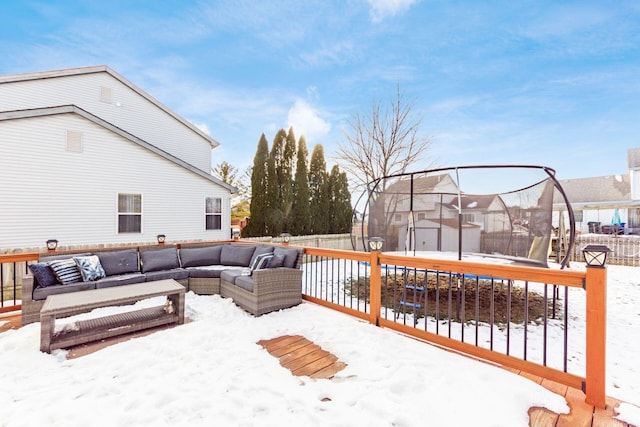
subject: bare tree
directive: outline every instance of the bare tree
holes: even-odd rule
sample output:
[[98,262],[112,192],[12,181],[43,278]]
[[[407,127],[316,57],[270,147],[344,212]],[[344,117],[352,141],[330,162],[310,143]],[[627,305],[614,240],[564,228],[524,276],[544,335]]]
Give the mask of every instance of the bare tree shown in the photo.
[[349,128],[344,132],[345,140],[344,144],[339,144],[336,156],[343,169],[348,172],[358,188],[364,187],[374,179],[405,172],[413,164],[422,159],[431,144],[430,138],[419,134],[422,121],[422,117],[413,114],[413,102],[406,102],[398,84],[395,100],[391,100],[389,107],[383,107],[379,102],[373,101],[370,115],[357,114],[348,123]]
[[237,188],[238,192],[231,195],[230,201],[231,207],[231,215],[232,219],[239,219],[249,215],[249,205],[251,198],[251,189],[248,183],[251,179],[251,168],[249,167],[240,173],[238,168],[224,161],[211,168],[211,173],[225,183],[229,184]]

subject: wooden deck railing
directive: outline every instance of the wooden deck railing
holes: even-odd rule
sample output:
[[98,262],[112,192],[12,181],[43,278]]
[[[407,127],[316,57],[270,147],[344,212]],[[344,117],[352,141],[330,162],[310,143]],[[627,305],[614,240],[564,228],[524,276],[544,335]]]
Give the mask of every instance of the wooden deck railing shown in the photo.
[[21,310],[21,304],[22,277],[25,273],[27,269],[27,263],[38,259],[38,253],[19,253],[17,254],[0,254],[0,313]]
[[[374,252],[369,253],[311,248],[305,248],[303,284],[303,298],[387,328],[469,355],[527,372],[583,390],[588,403],[601,407],[605,405],[606,269],[589,267],[586,272],[547,269],[500,264],[423,258]],[[489,321],[479,320],[479,290],[481,282],[491,289]],[[586,350],[586,366],[568,367],[575,358],[572,352]],[[542,314],[540,318],[528,318],[533,298],[541,300]],[[522,298],[524,305],[524,318],[518,322],[513,321],[516,315],[515,302],[516,295]],[[577,325],[569,313],[570,310],[584,310],[587,325]],[[532,337],[534,329],[541,333],[543,342],[539,345]],[[498,319],[498,307],[502,303],[506,318]],[[574,331],[585,330],[585,339]],[[408,286],[412,290],[403,294],[403,287]],[[575,298],[569,289],[582,294]],[[497,288],[504,289],[504,294],[497,294]],[[464,297],[472,294],[471,302]],[[416,298],[416,287],[421,293]],[[464,317],[468,310],[471,317]]]

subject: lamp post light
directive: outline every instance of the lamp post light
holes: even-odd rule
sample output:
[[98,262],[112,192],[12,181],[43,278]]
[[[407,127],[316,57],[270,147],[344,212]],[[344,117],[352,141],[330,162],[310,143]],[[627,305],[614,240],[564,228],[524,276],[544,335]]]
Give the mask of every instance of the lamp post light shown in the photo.
[[289,233],[282,233],[281,236],[283,244],[284,245],[288,245],[290,240],[291,234]]
[[57,247],[58,243],[58,240],[54,239],[50,239],[46,241],[46,246],[49,251],[55,251]]
[[374,251],[380,251],[382,248],[384,241],[384,239],[380,237],[371,237],[369,240],[369,245],[371,250]]
[[596,245],[592,244],[587,246],[583,248],[583,255],[585,259],[586,264],[590,267],[605,268],[607,257],[609,252],[613,252],[607,246],[603,245]]
[[157,240],[158,244],[164,244],[166,240],[166,236],[163,234],[158,234],[157,236]]
[[232,232],[232,236],[233,240],[238,240],[240,236],[240,231],[236,229],[235,228]]

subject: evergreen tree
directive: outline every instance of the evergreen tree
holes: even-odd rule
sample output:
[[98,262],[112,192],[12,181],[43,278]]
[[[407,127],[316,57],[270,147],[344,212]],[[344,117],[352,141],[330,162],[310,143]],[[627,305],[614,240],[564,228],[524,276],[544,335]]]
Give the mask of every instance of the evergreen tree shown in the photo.
[[[275,135],[271,150],[269,157],[267,176],[268,174],[267,199],[268,210],[267,221],[267,231],[270,236],[278,236],[282,233],[284,219],[282,182],[284,181],[282,166],[284,157],[284,152],[287,135],[285,129],[280,129]],[[290,182],[290,174],[288,180]]]
[[283,218],[283,231],[290,232],[293,201],[293,184],[294,162],[294,157],[296,153],[296,143],[293,128],[291,126],[286,136],[282,159],[279,169],[279,180],[281,203],[281,207]]
[[326,164],[322,145],[318,144],[314,146],[311,158],[309,169],[310,212],[311,216],[310,221],[310,234],[327,234],[329,230],[329,211],[330,207],[328,197],[328,192]]
[[250,209],[251,215],[249,223],[243,230],[243,237],[254,237],[267,235],[267,225],[266,221],[268,209],[267,197],[267,191],[268,183],[267,178],[269,158],[269,150],[268,143],[264,134],[262,134],[254,158],[251,179],[251,202]]
[[351,195],[348,189],[348,179],[346,173],[340,171],[338,166],[334,165],[329,175],[328,184],[329,189],[328,194],[330,208],[329,233],[333,234],[350,232],[352,216]]
[[305,235],[309,234],[310,226],[310,201],[307,158],[308,154],[305,136],[301,136],[298,143],[296,162],[295,178],[293,184],[293,199],[292,212],[289,232],[294,235]]

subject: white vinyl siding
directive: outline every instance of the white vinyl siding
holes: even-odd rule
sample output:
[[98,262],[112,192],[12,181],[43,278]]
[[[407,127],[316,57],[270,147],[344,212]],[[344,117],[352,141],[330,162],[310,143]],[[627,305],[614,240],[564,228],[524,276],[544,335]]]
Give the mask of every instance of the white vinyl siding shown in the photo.
[[142,195],[138,194],[118,194],[118,201],[117,206],[118,214],[118,233],[142,233]]
[[207,197],[205,203],[205,230],[222,230],[222,199],[218,197]]
[[211,168],[211,146],[208,141],[174,117],[141,95],[107,72],[83,74],[53,78],[21,81],[0,84],[0,111],[8,111],[66,105],[75,105],[99,117],[112,124],[208,173]]
[[[15,248],[42,247],[47,239],[57,239],[60,246],[91,244],[121,244],[155,242],[157,234],[165,234],[168,241],[185,241],[226,239],[230,228],[229,203],[230,194],[228,190],[76,114],[61,114],[34,118],[0,121],[0,139],[3,145],[0,166],[2,181],[0,188],[0,248]],[[114,199],[119,194],[142,194],[144,221],[141,234],[117,233],[117,210]],[[203,230],[203,202],[206,197],[219,197],[222,201],[222,230]],[[67,151],[67,130],[83,132],[83,151],[79,153]]]

